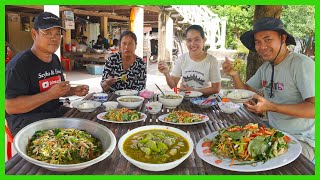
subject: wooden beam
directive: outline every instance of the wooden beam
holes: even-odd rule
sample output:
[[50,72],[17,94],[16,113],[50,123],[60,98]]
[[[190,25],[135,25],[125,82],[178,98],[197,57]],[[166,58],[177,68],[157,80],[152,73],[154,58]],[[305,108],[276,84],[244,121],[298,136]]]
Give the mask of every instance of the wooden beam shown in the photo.
[[44,8],[44,6],[26,6],[14,5],[17,7],[21,7],[33,9],[43,10]]
[[111,13],[100,12],[88,11],[79,9],[75,9],[63,6],[60,6],[60,11],[73,11],[74,14],[87,15],[89,15],[101,17],[106,16],[110,19],[114,19],[118,20],[127,21],[129,20],[129,17],[123,16],[112,15]]
[[124,6],[119,5],[119,6],[110,5],[106,5],[102,6],[103,5],[89,6],[82,5],[80,6],[71,5],[66,7],[77,9],[89,9],[93,11],[104,11],[121,10],[130,10],[131,6],[127,6],[123,5]]
[[[72,11],[75,13],[73,14],[87,15],[85,16],[89,15],[101,17],[106,16],[110,19],[120,20],[124,21],[128,21],[129,19],[129,17],[123,16],[114,15],[110,13],[103,12],[99,12],[83,10],[79,9],[71,8],[64,6],[60,6],[59,9],[61,11],[68,11],[66,10]],[[19,5],[15,7],[21,7],[34,9],[43,10],[44,7],[42,6],[19,6]]]
[[158,6],[143,6],[144,10],[147,11],[158,13],[162,12],[161,11],[160,7]]
[[6,11],[6,14],[15,14],[25,16],[29,16],[33,17],[37,15],[38,14],[28,13],[22,12],[10,11]]

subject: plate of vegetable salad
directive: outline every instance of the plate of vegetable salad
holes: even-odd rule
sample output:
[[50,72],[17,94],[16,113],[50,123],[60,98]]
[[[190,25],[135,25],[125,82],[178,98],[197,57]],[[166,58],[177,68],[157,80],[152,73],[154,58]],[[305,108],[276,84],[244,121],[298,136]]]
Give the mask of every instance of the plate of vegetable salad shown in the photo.
[[205,122],[209,120],[209,117],[205,115],[201,114],[193,113],[186,111],[178,110],[180,111],[172,111],[172,112],[168,114],[164,114],[160,116],[159,117],[158,119],[163,122],[171,124],[180,125],[190,125],[197,124]]
[[132,123],[142,121],[146,119],[147,115],[143,113],[133,110],[126,108],[117,108],[107,112],[103,112],[97,115],[97,118],[100,120],[113,123]]
[[52,164],[75,164],[89,161],[99,156],[103,153],[101,141],[90,134],[84,130],[80,130],[69,128],[57,128],[55,129],[44,130],[36,131],[35,133],[31,138],[27,146],[27,155],[34,159],[44,162]]
[[258,124],[250,123],[244,126],[231,126],[227,128],[223,128],[216,132],[210,134],[201,139],[197,144],[196,151],[200,158],[212,165],[223,169],[241,172],[256,172],[274,169],[288,164],[296,159],[300,155],[302,148],[298,140],[286,133],[271,128],[267,128],[264,126],[258,126]]

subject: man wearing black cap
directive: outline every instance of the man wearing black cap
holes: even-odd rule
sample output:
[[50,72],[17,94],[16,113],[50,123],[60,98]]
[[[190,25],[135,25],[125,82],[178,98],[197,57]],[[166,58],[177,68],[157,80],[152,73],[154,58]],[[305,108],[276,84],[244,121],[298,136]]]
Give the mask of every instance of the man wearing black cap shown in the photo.
[[59,98],[63,96],[74,95],[82,96],[87,94],[89,87],[85,85],[74,87],[70,87],[69,81],[65,81],[58,56],[54,54],[59,47],[61,40],[63,27],[62,27],[60,18],[53,14],[48,12],[43,12],[36,17],[34,21],[34,26],[31,32],[34,42],[32,47],[16,55],[6,66],[6,100],[5,104],[6,110],[6,119],[11,132],[14,135],[23,127],[31,123],[42,119],[58,117],[63,115],[68,109],[64,108],[59,102]]
[[256,22],[252,30],[245,32],[240,38],[241,41],[250,51],[257,52],[265,62],[257,71],[254,76],[249,79],[245,84],[241,81],[239,73],[232,69],[232,64],[227,58],[223,65],[223,69],[225,73],[231,76],[234,82],[235,88],[242,89],[246,89],[256,92],[263,90],[263,97],[255,94],[254,98],[257,99],[257,103],[249,102],[243,104],[250,110],[257,113],[268,112],[268,117],[270,125],[277,129],[288,133],[296,137],[300,142],[303,148],[302,153],[310,160],[314,160],[315,134],[315,122],[314,124],[315,111],[314,107],[315,101],[314,61],[306,56],[299,53],[289,52],[287,45],[296,45],[294,37],[285,31],[282,21],[279,19],[269,17],[260,19]]

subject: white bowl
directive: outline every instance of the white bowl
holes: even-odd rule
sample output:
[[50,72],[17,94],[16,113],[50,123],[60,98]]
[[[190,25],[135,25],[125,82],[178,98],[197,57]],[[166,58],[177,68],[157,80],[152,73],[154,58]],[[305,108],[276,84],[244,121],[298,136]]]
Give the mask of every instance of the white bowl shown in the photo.
[[179,93],[179,94],[183,95],[185,99],[189,99],[202,96],[204,94],[202,92],[196,91],[183,91]]
[[99,53],[101,53],[105,50],[101,49],[93,49],[94,52]]
[[119,103],[115,101],[106,101],[108,102],[104,102],[103,105],[105,106],[105,110],[108,111],[115,109],[116,109]]
[[[177,166],[183,162],[192,153],[194,145],[192,140],[188,134],[181,130],[173,127],[156,125],[151,125],[147,126],[144,126],[136,128],[128,132],[121,137],[118,143],[118,147],[120,152],[129,162],[142,169],[150,171],[163,171],[175,168]],[[132,135],[138,132],[148,130],[153,130],[155,129],[166,130],[171,131],[180,135],[186,139],[189,144],[189,150],[187,154],[181,158],[172,162],[160,164],[156,164],[146,163],[135,160],[130,157],[124,152],[123,145],[126,139]]]
[[[138,107],[143,103],[144,99],[143,97],[137,96],[122,96],[117,98],[117,102],[124,107],[131,109],[134,109]],[[130,98],[139,99],[139,101],[133,102],[120,101],[123,99],[128,99]]]
[[177,107],[183,100],[184,96],[183,96],[179,94],[165,94],[168,95],[178,96],[180,98],[175,99],[171,99],[165,98],[164,97],[161,93],[159,96],[159,100],[165,107],[169,109],[173,109]]
[[218,102],[218,105],[223,112],[229,114],[236,112],[240,107],[240,105],[230,102]]
[[106,93],[95,93],[93,96],[95,101],[103,102],[107,101],[108,97],[108,94]]
[[226,96],[231,102],[238,103],[243,103],[248,101],[252,99],[255,94],[256,93],[248,90],[242,89],[234,89],[232,90],[228,90],[224,91],[224,96]]
[[[170,94],[177,94],[173,91],[163,91],[163,92],[165,95]],[[162,93],[161,92],[161,94],[162,94]]]
[[115,91],[115,94],[121,96],[133,96],[138,94],[138,91],[136,90],[129,89],[125,89],[123,90],[119,90]]
[[162,107],[162,103],[161,103],[157,101],[153,102],[150,102],[145,105],[147,109],[150,113],[151,114],[156,114],[161,111]]
[[[27,126],[20,130],[14,138],[14,147],[18,154],[26,160],[34,164],[45,168],[54,171],[61,171],[66,172],[79,170],[93,165],[103,160],[110,155],[113,151],[116,145],[116,139],[114,135],[111,130],[104,126],[95,122],[83,119],[71,118],[53,118],[51,119],[47,119],[35,122]],[[26,154],[26,148],[30,138],[34,135],[35,132],[41,130],[53,129],[56,128],[71,128],[76,129],[85,130],[89,133],[94,137],[100,139],[103,147],[103,154],[96,158],[86,162],[75,164],[51,164],[33,159]]]
[[87,100],[83,100],[81,101],[76,101],[72,103],[72,107],[76,108],[77,109],[81,112],[92,112],[98,107],[102,104],[101,103],[96,101]]

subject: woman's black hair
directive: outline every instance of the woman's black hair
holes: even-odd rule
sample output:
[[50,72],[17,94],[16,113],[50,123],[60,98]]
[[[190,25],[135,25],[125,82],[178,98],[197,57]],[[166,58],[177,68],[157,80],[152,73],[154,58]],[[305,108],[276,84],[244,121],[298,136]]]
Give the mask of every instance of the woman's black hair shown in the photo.
[[113,41],[113,45],[118,46],[119,44],[119,40],[118,39],[114,39]]
[[122,40],[122,39],[124,36],[128,36],[132,38],[133,39],[134,39],[136,45],[137,43],[137,38],[135,34],[136,33],[134,33],[131,31],[125,31],[121,33],[120,38],[120,45]]
[[195,30],[199,32],[202,38],[206,38],[205,37],[204,31],[202,27],[198,25],[192,25],[188,27],[185,33],[186,34],[191,30]]

